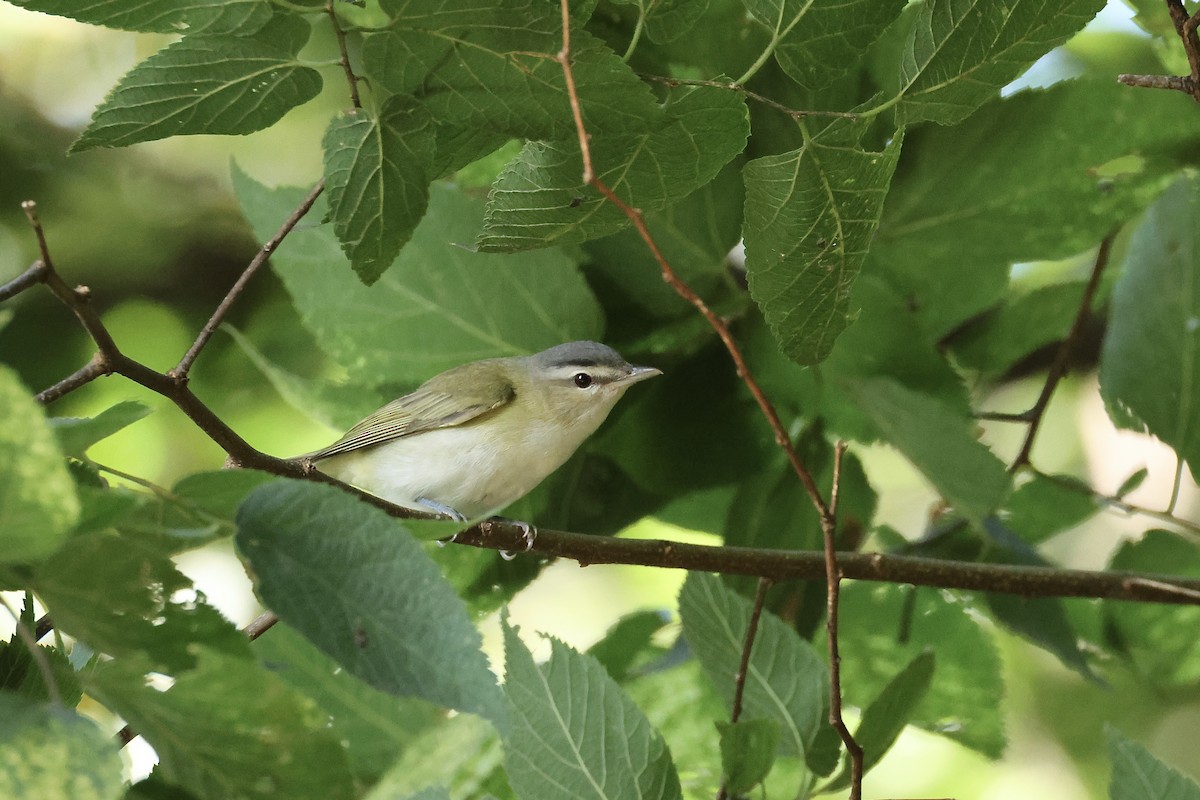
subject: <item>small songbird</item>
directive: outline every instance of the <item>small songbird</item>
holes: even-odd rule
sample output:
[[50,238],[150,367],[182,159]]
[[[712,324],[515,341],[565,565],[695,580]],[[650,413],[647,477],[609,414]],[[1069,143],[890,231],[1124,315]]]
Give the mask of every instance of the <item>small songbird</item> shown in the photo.
[[579,341],[562,344],[530,356],[487,359],[462,365],[432,377],[413,392],[391,402],[356,424],[337,442],[306,456],[320,471],[398,505],[417,510],[448,515],[460,520],[493,514],[526,494],[569,458],[606,417],[630,385],[662,373],[656,368],[630,365],[613,349],[597,342]]

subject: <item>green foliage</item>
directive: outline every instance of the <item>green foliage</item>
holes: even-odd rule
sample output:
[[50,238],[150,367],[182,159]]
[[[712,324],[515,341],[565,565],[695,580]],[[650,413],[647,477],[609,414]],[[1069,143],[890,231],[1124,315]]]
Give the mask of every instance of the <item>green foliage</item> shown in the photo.
[[[505,737],[506,767],[517,797],[551,800],[589,796],[603,799],[636,798],[663,800],[682,797],[678,776],[663,740],[595,660],[574,651],[557,640],[551,640],[552,656],[543,666],[536,665],[528,649],[505,619],[503,623],[507,664],[505,686],[511,727]],[[545,767],[553,762],[553,772]]]
[[[385,0],[363,4],[314,0],[11,0],[18,7],[140,34],[124,51],[144,54],[101,102],[71,149],[78,152],[196,134],[249,134],[274,125],[309,152],[240,150],[233,191],[257,242],[269,240],[321,177],[323,193],[233,308],[231,341],[217,336],[184,383],[247,443],[292,456],[292,410],[339,429],[442,370],[475,359],[521,355],[574,339],[604,340],[665,376],[631,393],[567,465],[505,513],[547,529],[673,538],[668,522],[719,536],[728,547],[815,551],[824,544],[818,514],[744,380],[709,325],[665,281],[659,254],[729,329],[820,493],[829,499],[836,441],[849,442],[838,478],[837,547],[1049,568],[1064,533],[1105,519],[1072,431],[1045,419],[1033,469],[1007,470],[1013,440],[976,420],[981,409],[1011,411],[1007,382],[1045,369],[1044,354],[1071,329],[1098,242],[1113,233],[1113,258],[1073,353],[1072,370],[1100,361],[1100,391],[1114,423],[1156,436],[1195,471],[1198,455],[1198,125],[1190,98],[1117,85],[1128,64],[1189,68],[1162,2],[1130,1],[1153,41],[1124,35],[1120,66],[1101,33],[1080,32],[1104,2],[1025,0],[617,0],[569,2],[571,85],[563,71],[563,7],[555,0]],[[50,386],[91,355],[22,295],[1,307],[0,587],[29,597],[20,624],[42,635],[32,648],[17,634],[0,643],[0,796],[19,798],[631,798],[712,797],[723,782],[731,794],[806,798],[848,785],[847,761],[830,724],[823,581],[780,582],[769,591],[745,676],[744,716],[728,721],[749,620],[753,576],[689,574],[672,609],[612,610],[603,595],[563,613],[593,612],[612,628],[585,656],[554,639],[539,664],[501,611],[506,681],[499,687],[477,622],[523,596],[545,559],[435,544],[456,522],[400,522],[330,487],[220,466],[216,448],[195,455],[174,409],[134,426],[152,406],[93,385],[45,414],[27,387]],[[1053,676],[1055,691],[1074,700],[1107,679],[1149,686],[1138,705],[1191,699],[1200,673],[1196,607],[1031,598],[844,582],[840,629],[842,691],[870,770],[913,724],[997,760],[1007,743],[998,626],[1003,625],[1079,673]],[[41,195],[49,243],[65,281],[92,284],[98,313],[131,356],[163,330],[125,332],[133,295],[170,305],[188,325],[208,318],[229,263],[245,261],[248,237],[197,213],[204,229],[176,250],[139,242],[127,195],[176,238],[186,220],[153,190],[178,151],[83,153],[71,161],[72,183],[47,184],[69,139],[0,96],[0,172],[21,198]],[[189,550],[204,546],[203,562],[235,546],[263,602],[284,620],[252,644],[192,583]],[[1195,543],[1143,525],[1109,560],[1129,586],[1200,573]],[[1113,798],[1196,796],[1195,786],[1112,733]],[[74,711],[86,698],[88,716],[121,718],[155,750],[159,764],[147,779],[125,788],[116,747]],[[657,251],[583,173],[583,140],[598,178],[639,215]],[[97,203],[114,206],[101,232],[54,218]],[[1094,770],[1095,724],[1058,748]],[[0,226],[1,265],[38,256]],[[924,509],[899,496],[923,479],[945,501]],[[1118,498],[1161,476],[1128,462]],[[125,249],[153,252],[154,280],[126,268]],[[1028,679],[1019,644],[1004,643],[1011,681]],[[180,190],[189,212],[220,189]],[[1109,696],[1091,705],[1121,715],[1131,704]],[[190,398],[183,411],[213,432]]]

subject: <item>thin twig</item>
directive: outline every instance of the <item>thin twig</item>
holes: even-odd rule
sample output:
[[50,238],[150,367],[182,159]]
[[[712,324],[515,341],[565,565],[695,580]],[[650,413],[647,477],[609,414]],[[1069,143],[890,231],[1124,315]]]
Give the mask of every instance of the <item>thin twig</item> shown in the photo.
[[1179,91],[1190,95],[1196,102],[1200,103],[1200,38],[1197,34],[1197,30],[1200,26],[1200,11],[1189,15],[1182,0],[1166,0],[1167,9],[1184,49],[1190,67],[1190,76],[1140,75],[1122,74],[1118,76],[1118,81],[1124,85],[1142,88],[1163,89]]
[[1069,332],[1062,342],[1051,365],[1041,392],[1033,407],[1027,413],[1030,417],[1028,430],[1021,448],[1009,468],[1010,473],[1029,463],[1030,454],[1037,434],[1052,396],[1060,380],[1066,375],[1070,359],[1081,335],[1103,272],[1109,260],[1115,233],[1110,233],[1100,243],[1089,279],[1086,285]]
[[338,44],[340,55],[340,62],[349,85],[350,97],[354,108],[358,109],[362,108],[358,90],[358,78],[352,70],[349,60],[345,34],[337,18],[332,0],[326,4],[325,10],[329,16]]
[[1124,85],[1137,88],[1163,89],[1183,92],[1190,95],[1194,90],[1192,78],[1188,76],[1177,76],[1134,74],[1121,73],[1117,77],[1117,81]]
[[217,329],[232,306],[256,273],[311,208],[323,191],[324,181],[320,180],[313,188],[308,195],[285,221],[274,235],[264,243],[215,310],[179,363],[166,374],[180,382],[186,382],[192,365]]
[[16,632],[29,652],[41,675],[51,702],[58,707],[63,705],[62,697],[51,667],[45,653],[38,644],[34,632],[30,631],[21,617],[0,593],[0,603],[12,617],[16,626]]
[[1200,523],[1178,517],[1171,513],[1131,503],[1119,496],[1104,494],[1081,482],[1035,469],[1034,474],[1083,495],[1091,497],[1097,501],[1125,514],[1146,516],[1178,527],[1187,534],[1186,538],[1200,543]]
[[672,89],[681,86],[695,86],[716,88],[737,92],[763,105],[779,111],[794,119],[809,117],[833,117],[857,120],[860,116],[853,112],[814,110],[803,110],[791,108],[776,101],[771,98],[753,91],[734,81],[683,79],[644,73],[639,73],[639,77],[645,80],[665,85]]
[[0,286],[0,302],[7,300],[25,290],[42,282],[46,271],[45,263],[39,259],[17,277]]
[[111,374],[112,370],[109,366],[106,359],[102,353],[96,352],[86,365],[70,375],[37,394],[36,399],[41,405],[46,405],[100,377]]
[[[751,655],[765,601],[766,594],[773,582],[767,578],[760,578],[757,585],[756,593],[746,631],[745,638],[738,669],[735,678],[734,692],[730,720],[735,725],[739,720],[742,712],[745,687]],[[728,796],[727,783],[723,780],[715,800],[726,800]]]
[[839,566],[835,540],[837,511],[842,462],[846,447],[846,442],[838,441],[835,446],[828,519],[822,518],[825,570],[827,589],[826,627],[830,667],[830,696],[829,721],[840,737],[850,758],[850,800],[859,800],[862,791],[863,761],[863,751],[845,723],[843,716],[840,670],[839,633],[839,604],[841,573]]

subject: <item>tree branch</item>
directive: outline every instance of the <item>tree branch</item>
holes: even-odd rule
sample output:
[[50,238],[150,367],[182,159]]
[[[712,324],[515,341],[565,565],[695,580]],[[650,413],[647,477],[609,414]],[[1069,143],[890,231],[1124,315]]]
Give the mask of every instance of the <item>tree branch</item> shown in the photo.
[[362,107],[358,91],[358,78],[353,71],[350,64],[345,34],[337,18],[333,0],[325,5],[325,10],[329,17],[337,40],[340,56],[339,62],[343,70],[348,83],[351,101],[354,109],[361,109]]
[[1052,396],[1058,384],[1067,372],[1070,358],[1080,338],[1103,272],[1109,260],[1115,232],[1107,235],[1100,243],[1089,279],[1086,285],[1069,332],[1062,342],[1051,365],[1041,392],[1033,407],[1022,415],[1028,417],[1029,428],[1021,448],[1009,468],[1009,472],[1014,472],[1021,467],[1028,464],[1034,442]]
[[38,260],[17,277],[0,286],[0,302],[7,300],[33,286],[43,282],[46,269],[43,261]]
[[1127,86],[1180,91],[1191,96],[1196,102],[1200,103],[1200,38],[1197,34],[1197,30],[1200,26],[1200,10],[1189,16],[1182,0],[1166,0],[1167,9],[1184,49],[1189,65],[1191,75],[1185,76],[1120,74],[1117,81]]
[[232,306],[256,273],[311,208],[323,191],[324,183],[323,179],[313,187],[309,194],[285,221],[274,235],[265,242],[218,306],[193,343],[177,365],[167,373],[175,381],[185,383],[192,365],[217,329]]

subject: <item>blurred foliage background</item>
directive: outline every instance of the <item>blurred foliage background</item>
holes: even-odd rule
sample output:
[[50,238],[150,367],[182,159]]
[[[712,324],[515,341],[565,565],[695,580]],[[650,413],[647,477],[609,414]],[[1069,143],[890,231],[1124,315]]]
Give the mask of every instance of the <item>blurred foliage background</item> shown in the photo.
[[[230,191],[230,161],[266,184],[311,185],[321,173],[320,140],[328,116],[345,105],[343,83],[329,78],[321,98],[289,114],[281,124],[248,137],[187,136],[115,150],[94,150],[67,157],[67,148],[107,90],[133,64],[161,47],[166,37],[118,32],[24,11],[0,3],[0,283],[16,275],[35,259],[35,245],[18,203],[36,199],[59,268],[69,281],[86,284],[119,344],[131,355],[163,371],[173,365],[258,246]],[[1085,681],[1050,656],[1001,631],[1010,745],[997,764],[941,738],[911,729],[865,784],[868,796],[1049,797],[1067,799],[1104,796],[1107,776],[1102,723],[1119,719],[1124,733],[1145,743],[1163,760],[1200,779],[1200,692],[1197,685],[1154,691],[1132,671],[1112,670],[1109,685]],[[1094,367],[1101,330],[1096,327],[1080,355],[1079,370],[1058,391],[1039,441],[1038,464],[1045,471],[1075,471],[1101,492],[1114,492],[1124,479],[1144,465],[1150,476],[1129,501],[1161,509],[1171,494],[1175,455],[1148,438],[1112,429],[1097,393]],[[622,614],[636,608],[671,608],[682,576],[657,570],[558,564],[513,603],[513,619],[584,648]],[[120,400],[137,399],[160,411],[93,449],[94,460],[165,486],[188,473],[220,466],[222,452],[161,398],[113,376],[57,402],[54,415],[92,415]],[[336,435],[287,406],[229,336],[217,335],[193,374],[193,389],[254,446],[284,457],[319,447]],[[92,349],[71,315],[45,291],[30,291],[7,305],[0,330],[0,361],[13,365],[28,386],[38,391],[84,364]],[[1163,72],[1162,55],[1130,21],[1132,11],[1115,0],[1085,31],[1035,65],[1011,90],[1087,73]],[[228,319],[275,362],[299,374],[337,381],[342,370],[319,355],[272,271],[262,271]],[[926,525],[934,495],[902,459],[881,445],[858,451],[881,501],[877,521],[914,538]],[[182,566],[223,612],[242,624],[258,610],[227,543],[183,557]],[[1118,541],[1147,525],[1109,512],[1057,537],[1049,550],[1070,566],[1101,567]],[[1049,351],[1036,353],[988,392],[983,408],[1016,411],[1028,407],[1040,388]],[[1024,428],[986,422],[984,435],[1003,459],[1015,454]],[[1077,264],[1021,264],[1014,278],[1031,286]],[[626,535],[708,538],[653,521],[640,523]],[[1177,514],[1195,519],[1198,493],[1187,475]],[[628,9],[602,4],[597,16],[621,17]],[[147,766],[134,747],[132,770],[141,775]],[[489,645],[495,653],[499,628],[490,622]]]

